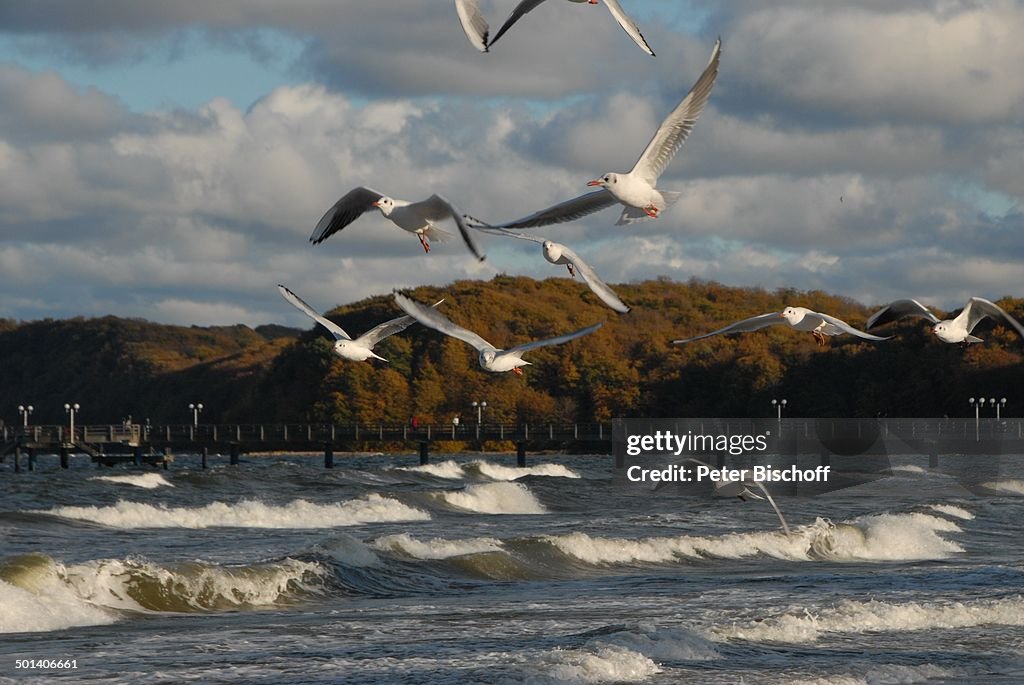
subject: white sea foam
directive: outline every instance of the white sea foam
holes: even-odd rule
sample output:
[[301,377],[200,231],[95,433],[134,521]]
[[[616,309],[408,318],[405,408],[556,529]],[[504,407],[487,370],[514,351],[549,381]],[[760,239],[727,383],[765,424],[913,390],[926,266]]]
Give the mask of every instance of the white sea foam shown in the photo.
[[341,533],[320,542],[316,545],[315,550],[330,557],[336,561],[348,566],[359,567],[370,567],[381,566],[382,562],[373,549],[359,539],[343,533]]
[[581,532],[543,538],[564,553],[590,564],[665,563],[685,559],[718,558],[735,559],[761,555],[792,561],[804,561],[816,558],[839,560],[902,560],[941,559],[963,550],[960,546],[941,537],[939,532],[957,532],[961,528],[946,519],[921,513],[870,515],[838,526],[819,518],[813,525],[798,527],[790,537],[780,531],[729,534],[715,537],[686,536],[640,538],[636,539],[596,537]]
[[198,528],[221,527],[270,528],[326,528],[380,522],[428,520],[431,516],[426,512],[406,505],[395,499],[372,494],[361,498],[334,504],[318,504],[299,499],[282,506],[266,504],[256,500],[245,500],[234,503],[215,502],[202,507],[188,508],[171,508],[121,500],[113,506],[57,507],[46,512],[60,517],[90,521],[117,528]]
[[160,487],[175,487],[169,482],[159,473],[145,473],[143,474],[133,474],[123,475],[101,476],[90,478],[90,480],[106,481],[121,484],[125,484],[147,489],[154,489]]
[[768,618],[745,625],[732,625],[712,628],[712,634],[719,638],[794,643],[813,643],[828,633],[896,632],[972,627],[982,625],[1024,626],[1024,598],[1018,596],[1004,599],[946,603],[891,603],[875,601],[861,602],[848,601],[815,613],[806,609]]
[[929,508],[942,514],[963,520],[971,520],[975,518],[974,514],[963,508],[955,505],[945,504],[931,504]]
[[626,683],[639,682],[661,671],[660,667],[648,657],[640,653],[623,647],[612,645],[605,645],[590,649],[582,649],[554,650],[540,655],[530,669],[539,669],[541,678],[534,677],[529,682],[565,683],[574,684],[605,683]]
[[546,509],[535,496],[525,485],[517,483],[499,482],[493,483],[471,485],[463,490],[449,491],[438,493],[440,497],[449,504],[464,510],[489,514],[546,514]]
[[448,460],[435,464],[430,464],[408,467],[397,467],[396,470],[424,473],[436,477],[455,480],[464,478],[465,472],[460,464],[452,460]]
[[451,540],[440,538],[435,538],[428,540],[418,540],[405,533],[378,538],[372,544],[377,550],[398,552],[414,558],[436,560],[472,554],[503,551],[502,543],[498,539],[488,538],[472,538],[460,540]]
[[928,469],[922,467],[917,465],[909,464],[900,464],[892,466],[892,471],[896,471],[901,472],[917,474],[927,474],[929,473]]
[[1024,481],[1013,479],[1003,480],[983,483],[979,486],[1003,494],[1018,495],[1024,495]]
[[576,472],[563,465],[551,463],[539,464],[526,467],[510,467],[483,461],[475,461],[470,464],[477,469],[481,475],[496,481],[510,481],[527,476],[534,476],[557,477],[575,479],[582,477]]
[[52,568],[43,576],[36,578],[32,587],[28,589],[0,580],[0,628],[0,633],[33,632],[44,632],[91,625],[106,625],[117,621],[117,615],[91,604],[79,597],[76,593],[57,577]]
[[913,665],[883,664],[870,668],[864,675],[840,674],[829,676],[822,676],[806,679],[796,679],[789,677],[779,683],[787,685],[899,685],[928,682],[934,680],[958,677],[966,675],[953,670],[929,664]]
[[658,629],[651,627],[640,626],[601,638],[594,643],[615,645],[640,653],[657,661],[703,661],[719,659],[721,655],[713,643],[704,638],[682,629]]

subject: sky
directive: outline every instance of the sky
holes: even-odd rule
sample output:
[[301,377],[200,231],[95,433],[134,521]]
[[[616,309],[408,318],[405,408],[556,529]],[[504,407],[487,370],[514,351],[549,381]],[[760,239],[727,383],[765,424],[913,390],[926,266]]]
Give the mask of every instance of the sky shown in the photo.
[[[109,315],[184,325],[311,325],[275,291],[282,282],[321,311],[398,288],[506,274],[565,276],[531,242],[488,236],[479,238],[488,260],[479,264],[458,240],[439,244],[426,256],[417,240],[373,211],[316,247],[307,241],[320,216],[344,193],[360,184],[411,202],[440,192],[466,213],[494,222],[511,220],[587,192],[586,182],[609,171],[628,171],[659,124],[700,75],[718,35],[724,40],[721,68],[710,102],[658,185],[683,197],[657,220],[617,227],[614,208],[576,222],[532,231],[572,246],[611,284],[663,277],[767,288],[824,289],[872,306],[908,296],[947,311],[974,297],[1024,296],[1024,40],[1024,4],[1019,0],[778,0],[758,4],[741,0],[621,0],[658,56],[641,53],[603,7],[551,0],[527,15],[486,55],[468,43],[450,0],[162,0],[157,4],[128,0],[0,0],[0,318],[23,320]],[[516,3],[512,0],[480,0],[493,32]]]

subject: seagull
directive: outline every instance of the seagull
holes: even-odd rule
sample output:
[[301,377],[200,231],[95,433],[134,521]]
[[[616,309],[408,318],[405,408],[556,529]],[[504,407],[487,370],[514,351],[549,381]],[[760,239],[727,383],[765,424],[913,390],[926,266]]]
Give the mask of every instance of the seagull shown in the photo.
[[495,373],[511,371],[518,376],[524,375],[520,367],[531,364],[521,358],[522,353],[542,347],[561,344],[594,332],[602,326],[600,323],[557,337],[524,344],[504,350],[495,347],[473,332],[456,325],[435,310],[424,306],[396,292],[395,300],[404,311],[425,326],[432,328],[446,335],[464,341],[479,351],[479,364],[484,370]]
[[482,262],[485,257],[480,252],[467,227],[462,214],[445,197],[435,194],[420,202],[410,202],[392,198],[370,188],[361,185],[342,196],[321,218],[310,237],[310,242],[317,245],[358,219],[361,215],[375,208],[379,209],[382,215],[400,228],[417,235],[426,253],[430,252],[429,239],[441,241],[451,238],[451,234],[438,228],[435,223],[450,219],[455,223],[467,247]]
[[489,27],[480,10],[478,0],[455,0],[455,7],[464,31],[467,37],[473,46],[482,52],[488,52]]
[[997,305],[986,299],[972,296],[957,317],[951,319],[941,320],[921,303],[913,299],[897,300],[884,307],[870,317],[867,322],[867,329],[880,326],[905,318],[925,318],[934,324],[932,330],[935,336],[944,342],[969,344],[983,342],[980,338],[971,335],[972,331],[982,319],[989,317],[999,322],[1008,324],[1024,338],[1024,326]]
[[541,244],[542,248],[542,253],[546,260],[555,265],[565,265],[573,278],[577,271],[583,280],[599,299],[617,312],[626,313],[630,311],[630,307],[624,304],[612,289],[600,279],[596,272],[568,246],[544,238],[514,232],[503,229],[493,229],[504,235]]
[[[653,57],[655,54],[644,38],[635,22],[626,14],[617,0],[604,0],[604,3],[616,21],[630,37],[644,52]],[[541,5],[545,0],[523,0],[516,7],[494,37],[487,45],[489,49],[510,27],[526,14]],[[571,2],[595,5],[599,4],[598,0],[568,0]],[[474,0],[470,4],[476,4]]]
[[755,331],[770,326],[784,323],[796,330],[812,332],[817,343],[822,346],[826,344],[826,336],[833,336],[848,333],[867,340],[879,341],[890,339],[859,331],[840,319],[802,307],[787,306],[781,313],[776,312],[768,313],[748,318],[712,332],[691,338],[672,341],[672,344],[682,344],[721,334],[725,334]]
[[[355,340],[342,328],[319,314],[297,295],[286,287],[279,284],[278,289],[284,299],[329,331],[335,339],[333,350],[338,356],[351,361],[364,361],[371,358],[388,361],[373,352],[372,348],[380,341],[404,330],[415,322],[414,318],[406,315],[385,322],[376,326]],[[432,306],[437,307],[443,300]]]
[[585,194],[520,219],[495,226],[502,228],[530,228],[572,221],[619,203],[626,206],[616,225],[629,224],[656,217],[667,207],[677,201],[681,193],[655,189],[658,179],[692,130],[708,99],[718,72],[721,50],[721,39],[715,45],[708,65],[688,94],[662,123],[630,172],[624,174],[607,173],[600,178],[588,182],[587,186],[600,186],[601,190]]

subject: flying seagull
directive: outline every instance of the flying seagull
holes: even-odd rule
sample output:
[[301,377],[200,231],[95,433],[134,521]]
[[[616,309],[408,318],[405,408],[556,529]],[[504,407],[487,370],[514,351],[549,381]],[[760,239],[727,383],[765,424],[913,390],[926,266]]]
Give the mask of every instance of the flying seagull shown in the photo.
[[425,252],[430,253],[429,239],[441,241],[448,239],[452,235],[437,227],[437,223],[448,220],[453,220],[470,251],[480,260],[485,260],[470,233],[461,213],[445,197],[435,194],[420,202],[410,202],[392,198],[370,188],[361,185],[342,196],[321,218],[310,237],[310,242],[317,245],[358,219],[361,215],[375,208],[399,228],[417,235]]
[[888,339],[859,331],[840,319],[802,307],[787,307],[780,313],[776,312],[768,313],[748,318],[707,334],[686,339],[674,340],[671,344],[683,344],[717,335],[755,331],[772,325],[787,324],[793,329],[801,331],[810,331],[819,345],[826,345],[826,336],[833,336],[848,333],[867,340],[880,341]]
[[594,332],[603,325],[599,323],[574,332],[553,338],[528,343],[504,350],[495,347],[473,332],[456,325],[434,309],[426,307],[396,292],[395,299],[398,305],[408,314],[424,325],[451,337],[461,340],[474,347],[479,353],[479,364],[486,371],[497,373],[512,371],[519,376],[524,375],[520,367],[531,364],[521,358],[522,353],[542,347],[561,344]]
[[588,193],[514,221],[494,225],[503,228],[530,228],[572,221],[619,203],[625,207],[616,225],[629,224],[655,217],[678,199],[682,193],[655,189],[658,179],[692,130],[708,99],[718,72],[721,50],[721,39],[715,45],[708,65],[688,94],[662,123],[629,173],[606,173],[601,178],[587,182],[587,186],[601,186],[600,190]]
[[478,0],[455,0],[455,7],[464,31],[471,44],[482,52],[488,52],[488,45],[489,27],[480,10]]
[[1024,326],[1001,308],[987,299],[971,297],[957,317],[951,319],[941,320],[921,303],[913,299],[897,300],[884,307],[870,317],[867,322],[867,329],[881,326],[905,318],[925,318],[934,324],[932,330],[935,336],[946,343],[978,343],[983,341],[972,335],[972,331],[982,319],[989,317],[1000,323],[1008,324],[1024,338]]
[[592,291],[603,302],[617,312],[626,313],[630,310],[609,286],[602,281],[594,270],[568,246],[544,238],[514,232],[503,229],[492,229],[504,235],[537,243],[542,246],[542,253],[545,259],[553,264],[566,266],[570,275],[574,277],[577,272]]
[[[370,358],[388,361],[373,352],[373,347],[380,341],[405,329],[416,322],[414,318],[406,315],[381,323],[354,340],[343,328],[319,314],[297,295],[283,285],[277,285],[278,289],[284,299],[329,331],[335,339],[333,350],[338,356],[351,361],[364,361]],[[437,307],[443,300],[432,306]]]
[[[637,25],[624,11],[617,0],[604,0],[604,4],[618,23],[629,36],[644,52],[653,57],[655,54],[642,35]],[[498,41],[503,34],[524,15],[543,4],[544,0],[523,0],[515,8],[509,17],[491,40],[487,44],[488,48]],[[568,0],[571,2],[595,5],[599,4],[599,0]]]

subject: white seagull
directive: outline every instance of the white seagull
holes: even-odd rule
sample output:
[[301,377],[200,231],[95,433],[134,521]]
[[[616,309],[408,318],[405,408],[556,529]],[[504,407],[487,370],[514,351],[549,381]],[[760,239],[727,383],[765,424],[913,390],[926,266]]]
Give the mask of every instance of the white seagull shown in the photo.
[[462,341],[474,347],[479,353],[479,364],[484,370],[495,373],[511,371],[520,376],[524,375],[520,367],[531,364],[521,358],[522,353],[542,347],[561,344],[594,332],[603,325],[599,323],[574,332],[553,338],[528,343],[504,350],[495,347],[475,333],[456,325],[435,310],[424,306],[396,292],[395,300],[404,311],[425,326],[432,328],[444,334]]
[[905,318],[924,318],[935,324],[932,329],[934,335],[944,342],[951,343],[979,343],[983,340],[970,334],[982,319],[989,317],[1000,323],[1006,323],[1024,337],[1024,326],[997,305],[987,299],[971,297],[957,317],[951,319],[941,320],[917,300],[911,299],[897,300],[884,307],[870,317],[867,322],[867,329],[880,326]]
[[802,307],[787,307],[781,313],[775,312],[763,314],[745,319],[710,333],[686,339],[674,340],[671,344],[682,344],[710,337],[715,335],[755,331],[772,325],[787,324],[793,329],[801,331],[810,331],[819,345],[826,345],[826,336],[833,336],[848,333],[867,340],[880,341],[890,338],[876,336],[856,329],[840,319]]
[[[635,22],[626,14],[617,0],[604,0],[604,3],[616,21],[636,44],[640,48],[649,55],[653,57],[655,54],[646,41]],[[509,17],[491,40],[485,44],[488,49],[514,24],[527,13],[543,4],[544,0],[523,0],[515,8]],[[595,5],[599,4],[598,0],[568,0],[571,2]],[[476,4],[474,0],[465,0],[460,4]],[[463,13],[460,9],[460,18]]]
[[630,172],[626,173],[606,173],[601,178],[587,182],[587,186],[600,186],[601,190],[588,193],[514,221],[497,225],[502,228],[529,228],[571,221],[620,203],[625,207],[616,225],[629,224],[655,217],[679,198],[682,193],[655,189],[658,179],[692,130],[708,99],[718,72],[721,50],[721,39],[715,45],[708,66],[683,100],[662,123]]
[[489,27],[480,10],[478,0],[455,0],[455,7],[465,34],[473,46],[482,52],[488,52],[488,45]]
[[[354,340],[343,328],[319,314],[293,292],[283,285],[277,285],[278,289],[284,299],[329,331],[335,339],[333,350],[338,356],[351,361],[364,361],[370,358],[388,361],[373,352],[373,347],[382,340],[404,330],[417,321],[412,317],[406,315],[381,323]],[[437,307],[443,300],[432,306]]]
[[310,237],[310,241],[315,245],[320,243],[358,219],[361,215],[376,208],[396,226],[417,235],[425,252],[430,253],[429,239],[441,241],[449,239],[452,235],[438,228],[436,224],[449,219],[454,222],[468,248],[480,261],[484,259],[470,233],[461,213],[445,197],[435,194],[420,202],[411,202],[395,199],[367,187],[360,186],[343,195],[321,218]]
[[514,232],[503,229],[492,229],[507,236],[541,244],[543,257],[552,264],[566,266],[570,276],[575,277],[577,272],[595,295],[603,302],[617,312],[626,313],[630,311],[630,307],[624,304],[614,291],[600,279],[596,272],[582,258],[566,245],[543,238]]

